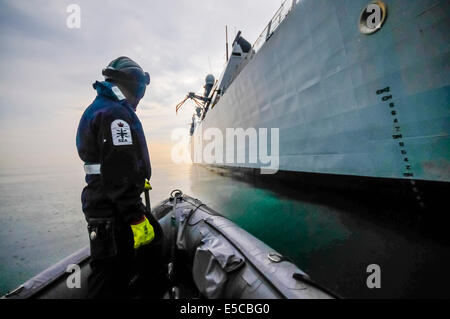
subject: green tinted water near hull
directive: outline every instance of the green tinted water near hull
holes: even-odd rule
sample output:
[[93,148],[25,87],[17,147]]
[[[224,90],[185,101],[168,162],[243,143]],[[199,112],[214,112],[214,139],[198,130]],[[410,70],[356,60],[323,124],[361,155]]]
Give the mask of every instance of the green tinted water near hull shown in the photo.
[[231,195],[233,199],[225,206],[225,211],[231,212],[230,217],[265,242],[275,243],[274,248],[287,254],[301,264],[308,264],[307,254],[314,250],[320,250],[334,243],[345,241],[351,231],[342,224],[337,216],[330,211],[326,214],[327,208],[305,203],[301,203],[284,199],[269,191],[249,187],[245,189],[236,190]]
[[[322,194],[307,194],[273,186],[269,188],[261,188],[252,184],[214,173],[201,166],[194,166],[191,173],[192,179],[191,194],[201,199],[206,204],[229,218],[258,238],[291,259],[314,279],[345,297],[370,298],[450,296],[444,285],[436,285],[435,280],[443,280],[450,285],[450,278],[441,276],[450,265],[450,252],[447,246],[421,236],[415,226],[401,218],[396,218],[397,212],[393,210],[389,202],[383,203],[377,198],[362,200],[360,198],[333,193]],[[375,290],[368,289],[366,285],[367,275],[366,269],[369,264],[379,264],[383,271],[383,289]]]

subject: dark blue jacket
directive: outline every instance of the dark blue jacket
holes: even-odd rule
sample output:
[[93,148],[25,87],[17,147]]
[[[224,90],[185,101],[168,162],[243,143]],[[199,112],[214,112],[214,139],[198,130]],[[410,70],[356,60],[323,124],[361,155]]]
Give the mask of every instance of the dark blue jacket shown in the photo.
[[145,178],[150,179],[151,173],[151,166],[145,137],[142,126],[132,107],[114,84],[107,82],[97,82],[93,85],[98,94],[93,102],[85,111],[80,121],[77,133],[76,142],[78,153],[82,161],[87,164],[101,164],[101,175],[86,175],[87,186],[83,189],[82,198],[83,211],[87,218],[116,217],[121,221],[128,223],[137,219],[145,213],[145,207],[142,203],[141,194],[144,190]]

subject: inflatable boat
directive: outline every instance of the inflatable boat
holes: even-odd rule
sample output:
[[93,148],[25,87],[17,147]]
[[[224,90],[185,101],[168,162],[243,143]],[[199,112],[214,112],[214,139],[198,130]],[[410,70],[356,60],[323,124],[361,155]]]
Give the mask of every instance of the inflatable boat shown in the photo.
[[[231,221],[198,200],[177,190],[172,192],[170,198],[164,201],[152,210],[152,214],[160,223],[164,238],[163,251],[167,257],[168,278],[175,271],[178,275],[172,277],[165,293],[160,298],[190,299],[188,298],[223,299],[327,299],[338,297],[313,281],[288,258],[284,257]],[[87,279],[91,271],[89,266],[90,254],[89,247],[85,247],[34,277],[3,297],[5,299],[17,298],[22,299],[84,299],[86,291],[82,288],[87,286]],[[73,265],[77,265],[81,271],[81,288],[69,288],[67,284]]]

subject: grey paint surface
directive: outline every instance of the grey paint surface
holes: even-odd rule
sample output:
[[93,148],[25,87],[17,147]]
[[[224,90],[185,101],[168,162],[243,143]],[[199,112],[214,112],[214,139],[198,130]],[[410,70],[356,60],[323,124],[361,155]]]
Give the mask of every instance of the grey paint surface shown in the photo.
[[[207,128],[218,128],[225,134],[225,128],[280,128],[280,170],[390,178],[408,178],[450,182],[449,106],[450,94],[449,50],[450,2],[437,0],[387,0],[388,17],[381,31],[369,36],[360,33],[358,27],[359,15],[367,4],[366,0],[332,1],[302,0],[293,10],[268,41],[248,63],[196,130],[194,138]],[[253,164],[247,162],[243,164],[223,164],[232,166],[261,167],[261,163]],[[387,86],[391,89],[388,94],[376,94]],[[383,102],[382,97],[390,98]],[[245,147],[248,155],[248,142]]]

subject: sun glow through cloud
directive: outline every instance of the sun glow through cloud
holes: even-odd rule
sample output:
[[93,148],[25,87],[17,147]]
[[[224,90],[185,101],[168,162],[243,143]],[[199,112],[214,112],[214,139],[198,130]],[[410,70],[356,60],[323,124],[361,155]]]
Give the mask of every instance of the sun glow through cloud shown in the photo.
[[0,40],[2,44],[0,63],[0,122],[4,136],[0,164],[0,168],[27,166],[34,167],[49,165],[80,165],[75,146],[75,133],[82,113],[96,95],[91,85],[97,80],[102,80],[101,71],[112,59],[124,55],[136,60],[151,76],[151,84],[137,111],[142,122],[151,148],[153,143],[169,143],[171,130],[188,126],[194,109],[189,103],[175,116],[175,105],[190,91],[201,92],[206,74],[212,72],[217,78],[222,71],[225,61],[225,25],[228,25],[230,44],[239,29],[251,43],[255,40],[280,4],[278,1],[239,0],[215,1],[198,0],[156,1],[76,1],[81,9],[81,29],[69,29],[66,24],[68,1],[54,1],[35,0],[31,1],[0,1]]

